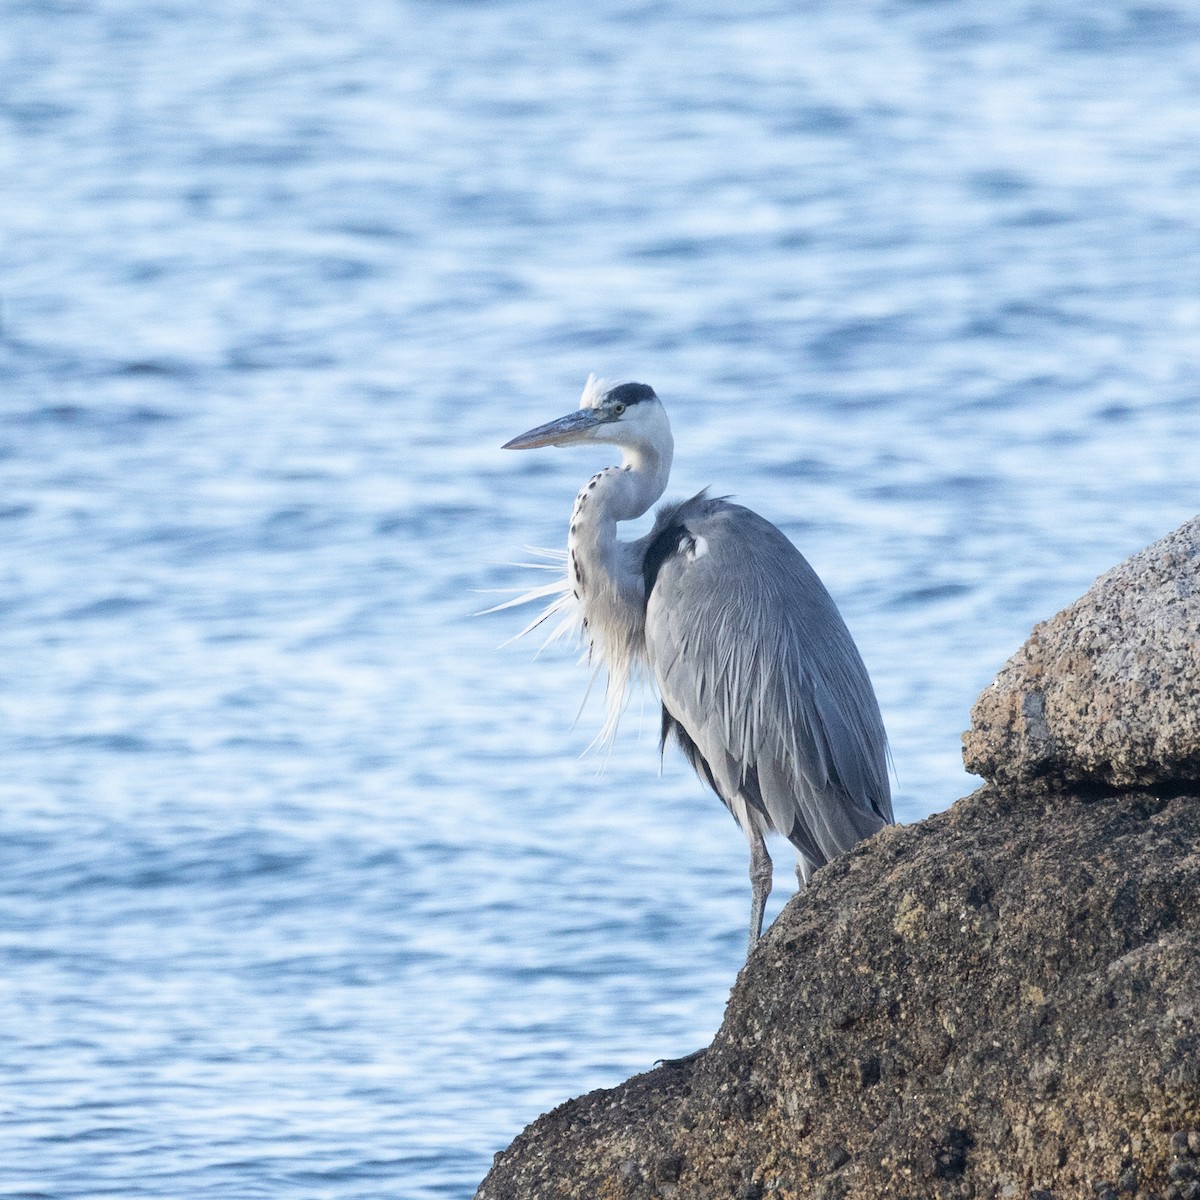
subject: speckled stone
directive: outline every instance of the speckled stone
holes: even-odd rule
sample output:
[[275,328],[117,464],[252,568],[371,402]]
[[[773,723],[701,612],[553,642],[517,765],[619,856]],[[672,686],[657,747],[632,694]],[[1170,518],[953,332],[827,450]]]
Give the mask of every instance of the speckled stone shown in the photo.
[[1099,784],[1120,787],[1200,782],[1200,518],[1196,518],[1099,578],[1080,600],[1038,627],[977,701],[972,712],[972,727],[963,737],[966,769],[996,783],[1047,780],[1060,784]]
[[[721,1200],[759,1194],[765,1199],[1027,1197],[1037,1189],[1057,1200],[1091,1200],[1125,1180],[1151,1198],[1191,1185],[1178,1163],[1189,1164],[1187,1132],[1200,1124],[1200,796],[1126,792],[1090,797],[989,786],[918,825],[888,829],[820,871],[760,942],[734,988],[721,1031],[704,1055],[566,1103],[535,1122],[501,1155],[478,1191],[478,1200]],[[867,1083],[862,1062],[879,1063]]]

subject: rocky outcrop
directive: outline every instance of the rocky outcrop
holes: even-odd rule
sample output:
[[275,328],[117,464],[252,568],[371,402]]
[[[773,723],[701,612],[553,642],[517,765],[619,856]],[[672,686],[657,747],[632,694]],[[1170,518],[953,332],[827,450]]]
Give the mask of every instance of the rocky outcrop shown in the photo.
[[[722,1029],[703,1055],[566,1103],[530,1126],[494,1163],[477,1200],[764,1199],[768,1197],[999,1197],[1200,1200],[1200,787],[1195,786],[1196,668],[1184,662],[1186,612],[1194,614],[1198,523],[1194,522],[1099,581],[1083,600],[1040,629],[976,706],[976,759],[994,779],[975,794],[917,825],[889,829],[820,871],[760,942],[734,987]],[[1025,713],[1032,695],[1044,697],[1040,726]],[[1117,713],[1126,733],[1101,730]]]
[[1038,627],[974,705],[971,730],[963,737],[966,769],[997,782],[1025,783],[1047,778],[1064,784],[1098,784],[1120,787],[1200,782],[1200,533],[1198,517],[1102,576],[1079,601]]

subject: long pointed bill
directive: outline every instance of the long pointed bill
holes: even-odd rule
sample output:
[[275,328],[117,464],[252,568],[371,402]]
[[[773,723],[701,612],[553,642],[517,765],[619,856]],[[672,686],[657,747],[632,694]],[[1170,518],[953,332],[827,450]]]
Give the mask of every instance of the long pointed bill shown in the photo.
[[603,423],[596,413],[589,409],[581,409],[559,419],[533,429],[507,442],[502,449],[527,449],[548,446],[560,446],[583,440],[589,431]]

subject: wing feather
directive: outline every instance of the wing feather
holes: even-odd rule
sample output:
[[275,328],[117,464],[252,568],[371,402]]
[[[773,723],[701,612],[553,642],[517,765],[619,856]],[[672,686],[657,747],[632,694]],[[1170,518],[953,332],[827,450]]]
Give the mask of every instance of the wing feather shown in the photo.
[[866,669],[837,608],[812,568],[778,529],[746,508],[702,495],[661,512],[647,545],[657,544],[654,578],[648,578],[646,652],[668,715],[682,728],[707,771],[702,771],[728,805],[738,794],[765,824],[786,835],[815,867],[892,820],[885,732]]

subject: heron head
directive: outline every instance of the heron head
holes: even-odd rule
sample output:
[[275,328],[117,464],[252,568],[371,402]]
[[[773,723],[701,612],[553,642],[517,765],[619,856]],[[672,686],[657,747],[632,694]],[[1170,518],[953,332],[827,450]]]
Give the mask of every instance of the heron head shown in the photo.
[[535,428],[507,442],[503,449],[527,449],[548,446],[563,446],[588,442],[610,443],[622,446],[655,445],[671,437],[662,404],[651,387],[642,383],[624,383],[610,388],[594,375],[590,375],[582,393],[578,410],[556,420]]

